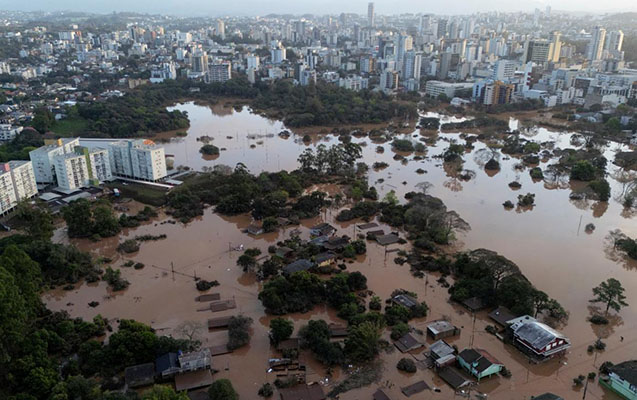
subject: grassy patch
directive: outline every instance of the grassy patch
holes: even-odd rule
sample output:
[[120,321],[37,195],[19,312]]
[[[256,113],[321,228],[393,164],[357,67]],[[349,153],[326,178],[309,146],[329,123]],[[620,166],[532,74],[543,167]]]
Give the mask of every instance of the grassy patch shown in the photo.
[[87,120],[77,117],[70,117],[55,122],[51,128],[51,131],[63,137],[77,136],[87,131],[89,124]]
[[125,186],[120,182],[108,184],[107,185],[110,189],[116,188],[120,190],[122,196],[131,198],[142,203],[154,206],[161,206],[165,204],[166,200],[166,194],[167,190],[163,188],[148,185],[133,183],[129,183]]

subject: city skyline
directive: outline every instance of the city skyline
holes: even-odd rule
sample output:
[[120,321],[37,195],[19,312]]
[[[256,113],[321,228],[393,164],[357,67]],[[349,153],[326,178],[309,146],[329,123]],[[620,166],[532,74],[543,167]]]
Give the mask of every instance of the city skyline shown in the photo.
[[[45,0],[35,0],[30,2],[18,4],[0,0],[0,9],[14,11],[75,11],[101,13],[120,12],[140,12],[152,14],[167,14],[183,16],[226,16],[230,15],[251,16],[282,13],[278,10],[285,10],[285,14],[332,14],[347,13],[366,14],[369,1],[359,0],[346,3],[330,0],[318,3],[302,2],[290,2],[286,0],[276,0],[265,3],[253,0],[236,4],[228,3],[214,4],[200,0],[185,0],[178,3],[172,0],[138,0],[133,3],[121,0],[109,1],[102,0],[79,3],[64,0],[53,2]],[[524,6],[502,0],[487,0],[479,3],[463,0],[448,4],[417,2],[413,0],[400,0],[395,2],[374,1],[375,15],[392,15],[404,13],[432,13],[444,15],[458,15],[492,11],[513,12],[531,12],[536,8],[543,10],[549,5],[553,11],[562,11],[578,13],[604,13],[637,11],[637,3],[626,0],[612,0],[604,2],[602,7],[599,3],[590,3],[571,0],[536,1],[526,2]]]

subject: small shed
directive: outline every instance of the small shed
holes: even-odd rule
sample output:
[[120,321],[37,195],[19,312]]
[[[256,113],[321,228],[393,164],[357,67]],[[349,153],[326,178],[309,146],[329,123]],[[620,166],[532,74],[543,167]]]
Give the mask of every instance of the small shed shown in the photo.
[[292,350],[298,350],[300,347],[300,342],[298,338],[290,338],[280,342],[277,346],[277,350],[281,351]]
[[348,329],[346,325],[336,324],[331,322],[328,326],[331,338],[332,337],[343,337],[348,336]]
[[379,388],[374,392],[373,396],[373,400],[391,400],[391,398],[385,393],[383,389]]
[[461,302],[463,303],[460,303],[470,311],[472,312],[476,312],[481,310],[485,308],[486,306],[483,301],[483,300],[478,297],[471,297]]
[[232,353],[232,350],[228,349],[227,345],[225,344],[223,345],[211,346],[209,347],[211,355],[212,356],[216,356],[225,354]]
[[128,387],[132,388],[136,388],[151,385],[154,383],[155,373],[155,363],[145,363],[125,368],[125,382]]
[[200,370],[179,374],[175,376],[175,388],[177,392],[186,391],[200,388],[208,386],[213,383],[213,378],[211,372],[207,369],[203,369],[205,370]]
[[455,390],[457,390],[465,386],[470,385],[471,381],[465,378],[462,374],[452,367],[446,367],[439,370],[438,374],[442,380],[443,380],[448,384]]
[[312,384],[310,385],[298,385],[287,388],[279,389],[280,399],[283,400],[326,400],[326,397],[320,384]]
[[204,294],[196,297],[194,301],[201,302],[217,301],[221,299],[220,293],[212,293],[208,294]]
[[216,329],[227,328],[230,320],[232,316],[223,316],[225,317],[220,317],[216,318],[208,319],[208,329]]
[[218,312],[236,308],[236,303],[234,299],[229,299],[227,300],[223,300],[212,302],[211,302],[209,306],[211,311],[214,312]]
[[393,233],[388,234],[384,235],[379,235],[375,237],[376,240],[380,245],[385,246],[397,243],[400,239],[398,235]]
[[256,236],[260,235],[264,233],[264,231],[262,227],[254,224],[250,224],[246,229],[245,232],[251,235]]
[[368,239],[376,239],[376,237],[385,235],[385,234],[384,230],[380,229],[378,229],[376,230],[368,231],[366,235]]
[[366,224],[361,224],[357,225],[357,228],[360,230],[367,230],[369,229],[378,227],[378,224],[376,223],[364,223]]
[[456,327],[449,322],[445,320],[439,320],[427,324],[427,333],[432,339],[437,340],[443,339],[448,337],[455,336],[460,334],[460,329]]
[[500,306],[487,315],[498,324],[505,328],[509,325],[507,322],[512,320],[518,317],[512,313],[508,308],[503,306]]
[[424,343],[418,340],[415,336],[410,333],[407,333],[393,343],[403,353],[418,349],[424,346]]
[[424,381],[420,381],[405,387],[401,387],[401,391],[406,397],[410,397],[414,395],[422,392],[425,390],[430,389],[428,385]]

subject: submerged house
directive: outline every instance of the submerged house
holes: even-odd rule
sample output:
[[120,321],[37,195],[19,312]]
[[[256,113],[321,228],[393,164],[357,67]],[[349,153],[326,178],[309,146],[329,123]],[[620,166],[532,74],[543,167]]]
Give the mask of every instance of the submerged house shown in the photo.
[[427,324],[427,333],[432,339],[437,340],[442,339],[460,334],[460,329],[456,327],[448,321],[444,320],[438,320]]
[[399,338],[398,340],[394,341],[394,345],[403,353],[407,352],[423,347],[425,344],[418,340],[415,336],[410,333],[406,333],[406,334]]
[[330,236],[332,235],[336,232],[336,228],[331,225],[327,223],[321,223],[319,224],[314,226],[310,228],[310,235],[318,237],[319,236]]
[[320,267],[326,267],[336,262],[336,255],[333,253],[329,252],[326,252],[316,255],[315,260],[316,264]]
[[443,340],[438,340],[431,345],[429,349],[429,355],[433,362],[436,368],[440,368],[454,364],[456,360],[455,349]]
[[527,315],[510,321],[509,322],[515,345],[538,360],[545,360],[564,353],[570,346],[570,340],[559,332],[545,324]]
[[466,349],[459,353],[457,358],[459,365],[473,376],[477,378],[479,382],[483,378],[499,373],[504,366],[498,360],[485,350],[481,349]]
[[398,294],[392,298],[392,303],[396,305],[401,305],[411,310],[415,307],[419,305],[418,301],[413,297],[407,294]]
[[306,259],[299,259],[283,267],[283,273],[290,275],[297,272],[303,271],[307,271],[313,267],[314,263]]
[[600,384],[605,387],[613,391],[621,396],[625,399],[632,400],[637,400],[637,360],[630,360],[617,364],[610,368],[607,376],[600,376]]

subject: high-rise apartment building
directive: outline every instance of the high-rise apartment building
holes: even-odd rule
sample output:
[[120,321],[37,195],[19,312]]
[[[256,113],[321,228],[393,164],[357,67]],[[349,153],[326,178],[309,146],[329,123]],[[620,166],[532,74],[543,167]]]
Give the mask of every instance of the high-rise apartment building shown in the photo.
[[0,215],[3,215],[15,207],[17,203],[17,200],[10,168],[8,163],[0,164]]
[[232,70],[231,63],[228,61],[216,64],[209,65],[209,70],[206,76],[206,82],[225,82],[231,79],[231,68]]
[[501,81],[494,81],[491,80],[487,81],[482,81],[475,84],[473,88],[473,98],[476,103],[487,105],[504,104],[510,103],[515,86],[512,84],[507,84]]
[[88,185],[90,181],[86,157],[82,154],[74,153],[66,153],[56,156],[54,159],[54,165],[58,187],[62,189],[72,191]]
[[593,30],[591,38],[588,46],[587,57],[590,61],[594,61],[599,60],[602,58],[604,43],[606,35],[606,29],[597,25]]
[[560,58],[561,50],[561,32],[557,31],[552,31],[549,40],[552,44],[551,52],[549,55],[549,61],[554,62],[558,62]]
[[208,70],[208,56],[206,52],[201,50],[197,50],[191,57],[192,71],[201,74],[205,74]]
[[369,2],[368,5],[368,26],[370,27],[374,27],[375,25],[375,17],[374,4],[373,2]]
[[507,60],[498,60],[495,65],[494,69],[493,78],[495,80],[502,81],[506,81],[514,77],[515,72],[517,68],[517,63],[513,61]]
[[34,197],[38,192],[33,167],[31,161],[21,160],[14,161],[9,161],[8,164],[11,172],[16,198],[19,201],[26,198]]
[[439,19],[438,21],[438,25],[436,34],[438,38],[440,38],[445,37],[447,29],[447,22],[449,22],[445,19]]
[[607,33],[605,41],[604,50],[607,51],[609,56],[615,58],[622,59],[623,57],[622,49],[624,37],[623,31],[619,30],[617,31],[612,31]]
[[33,171],[32,164],[30,161],[12,161],[0,164],[0,215],[3,215],[12,210],[20,200],[33,197],[37,194],[37,188]]
[[385,69],[380,75],[380,88],[383,90],[392,90],[398,88],[398,72],[390,69]]
[[528,40],[525,44],[525,50],[523,59],[523,63],[532,62],[539,64],[543,64],[553,60],[550,58],[554,56],[554,50],[553,52],[554,44],[547,40],[539,40]]
[[65,138],[52,141],[45,141],[45,145],[28,153],[32,163],[36,181],[39,183],[56,183],[55,174],[54,158],[57,156],[69,153],[74,153],[75,146],[79,146],[79,138]]
[[259,68],[260,64],[260,57],[256,55],[251,55],[247,57],[247,67],[248,69],[252,68],[256,70],[257,69]]
[[225,24],[223,20],[219,19],[216,22],[216,35],[218,36],[223,40],[225,40]]
[[421,54],[415,52],[414,50],[410,50],[405,54],[404,61],[402,76],[403,80],[411,79],[420,80],[421,74],[422,58]]

